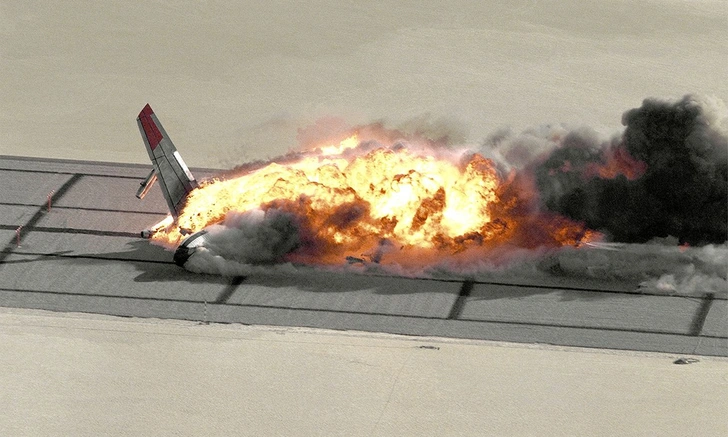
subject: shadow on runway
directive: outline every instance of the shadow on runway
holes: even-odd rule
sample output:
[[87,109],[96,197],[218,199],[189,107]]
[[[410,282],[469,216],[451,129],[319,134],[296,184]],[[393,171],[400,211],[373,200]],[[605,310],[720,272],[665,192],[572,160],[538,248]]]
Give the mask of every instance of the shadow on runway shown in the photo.
[[144,240],[127,242],[128,250],[113,252],[80,253],[73,250],[69,250],[41,253],[17,250],[3,252],[7,255],[0,265],[28,264],[58,261],[68,265],[97,266],[102,275],[104,270],[121,263],[133,266],[139,274],[132,278],[134,282],[150,283],[161,282],[183,281],[196,284],[229,284],[229,278],[191,273],[176,265],[172,261],[172,252],[168,251],[161,247],[150,244]]
[[230,284],[232,280],[239,282],[241,290],[251,286],[264,287],[270,289],[296,289],[302,292],[331,293],[366,291],[378,295],[399,295],[427,293],[457,294],[463,283],[472,282],[476,287],[476,294],[465,296],[472,301],[511,299],[522,299],[529,296],[560,293],[559,301],[583,300],[588,301],[608,298],[610,293],[623,293],[620,289],[636,289],[636,284],[628,283],[616,285],[605,281],[590,281],[583,278],[571,278],[545,272],[542,284],[532,278],[521,280],[515,278],[500,279],[496,276],[474,280],[467,278],[434,279],[422,277],[414,278],[398,276],[372,275],[342,268],[341,272],[307,266],[300,266],[282,271],[272,265],[269,273],[256,273],[248,276],[228,277],[190,272],[172,263],[172,252],[143,240],[126,243],[130,250],[102,253],[74,254],[71,250],[42,255],[36,258],[5,262],[37,262],[46,259],[63,259],[67,263],[102,266],[122,262],[133,266],[140,273],[132,279],[136,283],[176,282],[182,281],[194,284]]

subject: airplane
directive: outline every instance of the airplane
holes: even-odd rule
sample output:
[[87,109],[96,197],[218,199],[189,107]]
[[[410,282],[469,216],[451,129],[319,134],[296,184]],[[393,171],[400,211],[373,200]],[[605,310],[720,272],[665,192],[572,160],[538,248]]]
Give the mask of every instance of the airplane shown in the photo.
[[[145,180],[140,183],[140,187],[136,194],[136,198],[143,199],[157,180],[158,181],[172,217],[177,218],[184,206],[187,195],[199,185],[169,137],[150,105],[146,104],[137,118],[137,123],[151,161],[153,168]],[[181,242],[174,254],[174,262],[182,267],[192,255],[198,246],[204,243],[207,231],[203,230],[191,235]],[[150,238],[153,233],[151,229],[141,231],[142,238]]]

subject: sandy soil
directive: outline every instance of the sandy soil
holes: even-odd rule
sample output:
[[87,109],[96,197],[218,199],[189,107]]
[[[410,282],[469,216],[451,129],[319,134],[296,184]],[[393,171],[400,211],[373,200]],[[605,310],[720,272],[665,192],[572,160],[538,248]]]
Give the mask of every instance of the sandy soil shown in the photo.
[[38,311],[1,309],[0,313],[1,387],[0,431],[5,435],[22,436],[57,435],[91,436],[106,435],[143,435],[426,436],[530,436],[534,435],[647,436],[725,435],[726,359],[701,357],[691,365],[674,365],[677,356],[500,343],[317,330],[227,325],[201,325],[185,322],[125,319],[92,315],[62,315]]
[[645,97],[679,97],[687,93],[706,93],[728,101],[728,9],[724,1],[560,1],[416,2],[412,1],[344,2],[308,1],[295,6],[281,1],[249,2],[112,1],[96,3],[68,0],[51,7],[46,1],[0,1],[0,154],[133,162],[147,162],[134,119],[144,103],[151,103],[190,166],[231,166],[251,159],[274,156],[297,146],[297,131],[324,117],[338,117],[350,125],[385,119],[390,126],[428,126],[465,142],[478,142],[499,127],[510,126],[517,130],[548,123],[587,125],[608,133],[619,131],[622,111],[639,105]]

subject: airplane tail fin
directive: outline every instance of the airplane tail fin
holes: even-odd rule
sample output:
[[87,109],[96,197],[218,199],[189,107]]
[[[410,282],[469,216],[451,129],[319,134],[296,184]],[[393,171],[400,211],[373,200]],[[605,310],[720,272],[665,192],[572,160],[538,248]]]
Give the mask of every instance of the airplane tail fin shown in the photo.
[[152,171],[145,181],[142,183],[136,197],[143,198],[157,179],[158,180],[164,196],[173,217],[178,217],[188,193],[198,186],[197,182],[149,105],[148,103],[142,110],[137,118],[137,122],[153,167]]

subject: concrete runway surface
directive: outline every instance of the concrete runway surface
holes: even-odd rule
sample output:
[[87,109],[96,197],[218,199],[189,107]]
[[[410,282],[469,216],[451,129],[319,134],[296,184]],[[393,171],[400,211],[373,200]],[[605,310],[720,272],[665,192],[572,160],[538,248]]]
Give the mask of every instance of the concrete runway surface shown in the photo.
[[[270,273],[231,278],[198,275],[185,271],[170,262],[172,254],[136,236],[139,231],[163,219],[165,204],[158,189],[141,202],[132,195],[148,170],[142,166],[103,164],[4,157],[0,159],[0,184],[6,188],[1,194],[2,221],[0,229],[7,243],[0,258],[0,292],[5,306],[50,310],[92,312],[123,316],[170,318],[201,321],[363,330],[413,335],[436,336],[706,355],[728,356],[728,319],[726,315],[726,294],[705,293],[693,296],[672,296],[638,292],[637,284],[594,281],[588,283],[555,277],[553,283],[458,281],[365,276],[303,269],[292,274]],[[48,211],[48,194],[53,197]]]
[[725,401],[728,391],[726,358],[698,357],[699,363],[674,365],[675,355],[541,346],[494,342],[308,329],[195,323],[7,309],[0,309],[0,379],[1,393],[0,432],[14,436],[185,435],[228,436],[527,436],[542,435],[575,436],[720,436],[726,434]]
[[[725,295],[675,296],[641,294],[627,284],[595,283],[590,289],[561,284],[476,283],[310,272],[229,278],[191,274],[171,263],[171,254],[137,237],[137,231],[164,217],[164,201],[156,189],[142,202],[132,196],[147,170],[144,166],[1,157],[0,235],[6,240],[0,262],[0,344],[4,352],[0,360],[3,409],[0,432],[5,435],[504,435],[721,435],[728,431],[724,417],[728,383],[728,321]],[[672,364],[679,358],[697,358],[693,365]]]

